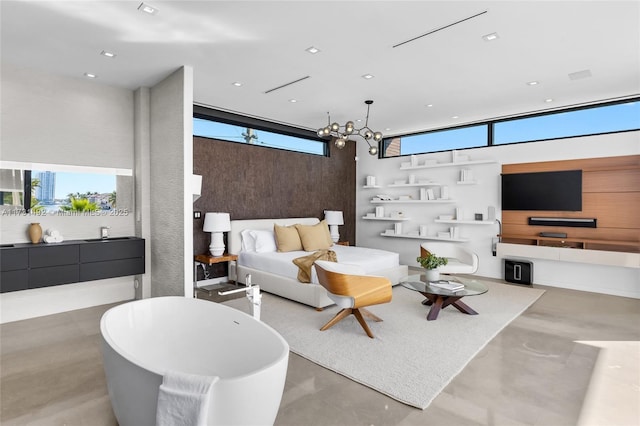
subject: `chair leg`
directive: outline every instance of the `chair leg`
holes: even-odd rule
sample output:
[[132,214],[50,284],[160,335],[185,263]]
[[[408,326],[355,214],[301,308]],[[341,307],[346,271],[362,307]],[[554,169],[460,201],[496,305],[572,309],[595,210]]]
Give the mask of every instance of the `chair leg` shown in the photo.
[[319,330],[324,331],[331,327],[352,313],[352,309],[350,308],[345,308],[339,312],[328,322]]
[[356,308],[354,310],[353,308],[353,313],[356,318],[366,333],[370,338],[374,338],[374,336],[363,317],[361,312],[360,309]]
[[364,308],[359,308],[360,311],[363,315],[364,316],[376,322],[382,322],[383,320],[379,317],[375,315],[368,310]]

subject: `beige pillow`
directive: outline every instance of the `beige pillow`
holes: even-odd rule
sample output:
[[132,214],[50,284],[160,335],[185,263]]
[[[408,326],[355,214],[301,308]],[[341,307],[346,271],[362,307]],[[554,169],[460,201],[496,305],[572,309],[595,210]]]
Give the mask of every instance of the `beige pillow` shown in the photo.
[[295,227],[297,228],[304,251],[313,251],[327,249],[333,245],[333,241],[332,241],[326,220],[324,220],[315,225],[304,225],[296,224]]
[[277,252],[283,252],[298,251],[303,250],[303,248],[301,240],[295,225],[289,226],[280,226],[274,223],[274,231],[277,248]]

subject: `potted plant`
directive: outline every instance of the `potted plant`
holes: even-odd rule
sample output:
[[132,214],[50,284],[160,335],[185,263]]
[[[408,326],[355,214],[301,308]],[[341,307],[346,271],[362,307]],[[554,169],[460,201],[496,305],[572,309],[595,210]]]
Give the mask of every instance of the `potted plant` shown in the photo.
[[439,280],[439,276],[440,274],[437,268],[440,266],[446,265],[448,263],[448,259],[444,257],[440,257],[432,253],[428,252],[425,256],[417,257],[417,261],[426,271],[426,277],[428,281],[435,281]]

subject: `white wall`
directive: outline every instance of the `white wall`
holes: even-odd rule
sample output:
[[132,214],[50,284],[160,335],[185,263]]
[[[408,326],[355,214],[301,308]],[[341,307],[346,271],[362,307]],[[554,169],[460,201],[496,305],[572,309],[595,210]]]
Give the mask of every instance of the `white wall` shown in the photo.
[[[499,176],[502,164],[630,155],[640,154],[640,131],[615,134],[471,149],[458,151],[473,160],[492,159],[498,162],[494,165],[480,165],[472,167],[481,184],[474,186],[461,186],[449,185],[452,195],[457,201],[455,205],[385,205],[385,209],[403,209],[414,219],[403,226],[416,229],[419,223],[425,223],[434,229],[444,230],[446,226],[433,224],[433,218],[440,214],[450,213],[455,206],[461,206],[469,211],[485,212],[488,205],[495,205],[500,219],[499,200]],[[409,161],[409,157],[389,159],[378,159],[369,155],[366,144],[358,143],[357,179],[357,216],[356,237],[357,245],[391,250],[400,253],[401,262],[416,267],[415,259],[419,253],[420,240],[382,237],[378,234],[393,223],[367,221],[360,218],[376,206],[368,202],[373,194],[381,193],[398,194],[398,190],[361,188],[367,175],[375,175],[381,184],[386,185],[407,176],[409,172],[399,170],[400,163]],[[534,283],[640,298],[640,274],[637,269],[550,261],[533,259],[534,267]],[[461,226],[461,232],[472,240],[467,245],[480,256],[480,267],[478,275],[503,279],[503,261],[491,254],[491,237],[498,233],[498,226]],[[415,175],[451,182],[457,172],[455,168],[412,170]],[[440,162],[451,161],[451,152],[420,155],[421,159],[436,159]]]
[[[15,68],[3,63],[1,78],[2,137],[0,143],[0,158],[4,161],[21,161],[133,169],[133,91],[101,85],[94,81],[59,77],[27,69]],[[132,276],[105,280],[0,294],[0,323],[130,299],[134,296]],[[28,242],[27,227],[30,222],[39,221],[44,229],[57,228],[67,240],[99,237],[99,227],[110,226],[112,236],[134,235],[134,214],[126,216],[87,217],[49,216],[35,218],[28,216],[0,216],[0,243]]]
[[102,85],[94,81],[61,77],[24,68],[19,68],[3,63],[1,76],[2,86],[1,98],[2,106],[2,134],[0,153],[3,160],[121,168],[133,169],[133,91]]

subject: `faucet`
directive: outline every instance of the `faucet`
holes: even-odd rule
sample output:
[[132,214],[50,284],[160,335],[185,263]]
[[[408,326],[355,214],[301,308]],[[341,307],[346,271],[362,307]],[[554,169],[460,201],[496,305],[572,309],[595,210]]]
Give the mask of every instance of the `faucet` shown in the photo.
[[107,231],[111,228],[108,226],[103,226],[100,228],[101,232],[101,237],[102,239],[106,239],[109,238],[109,231]]
[[253,317],[260,322],[260,319],[261,295],[259,285],[251,285],[251,274],[247,274],[245,277],[246,288],[243,288],[226,291],[218,292],[219,295],[226,295],[246,291],[246,296],[250,303],[251,304]]

